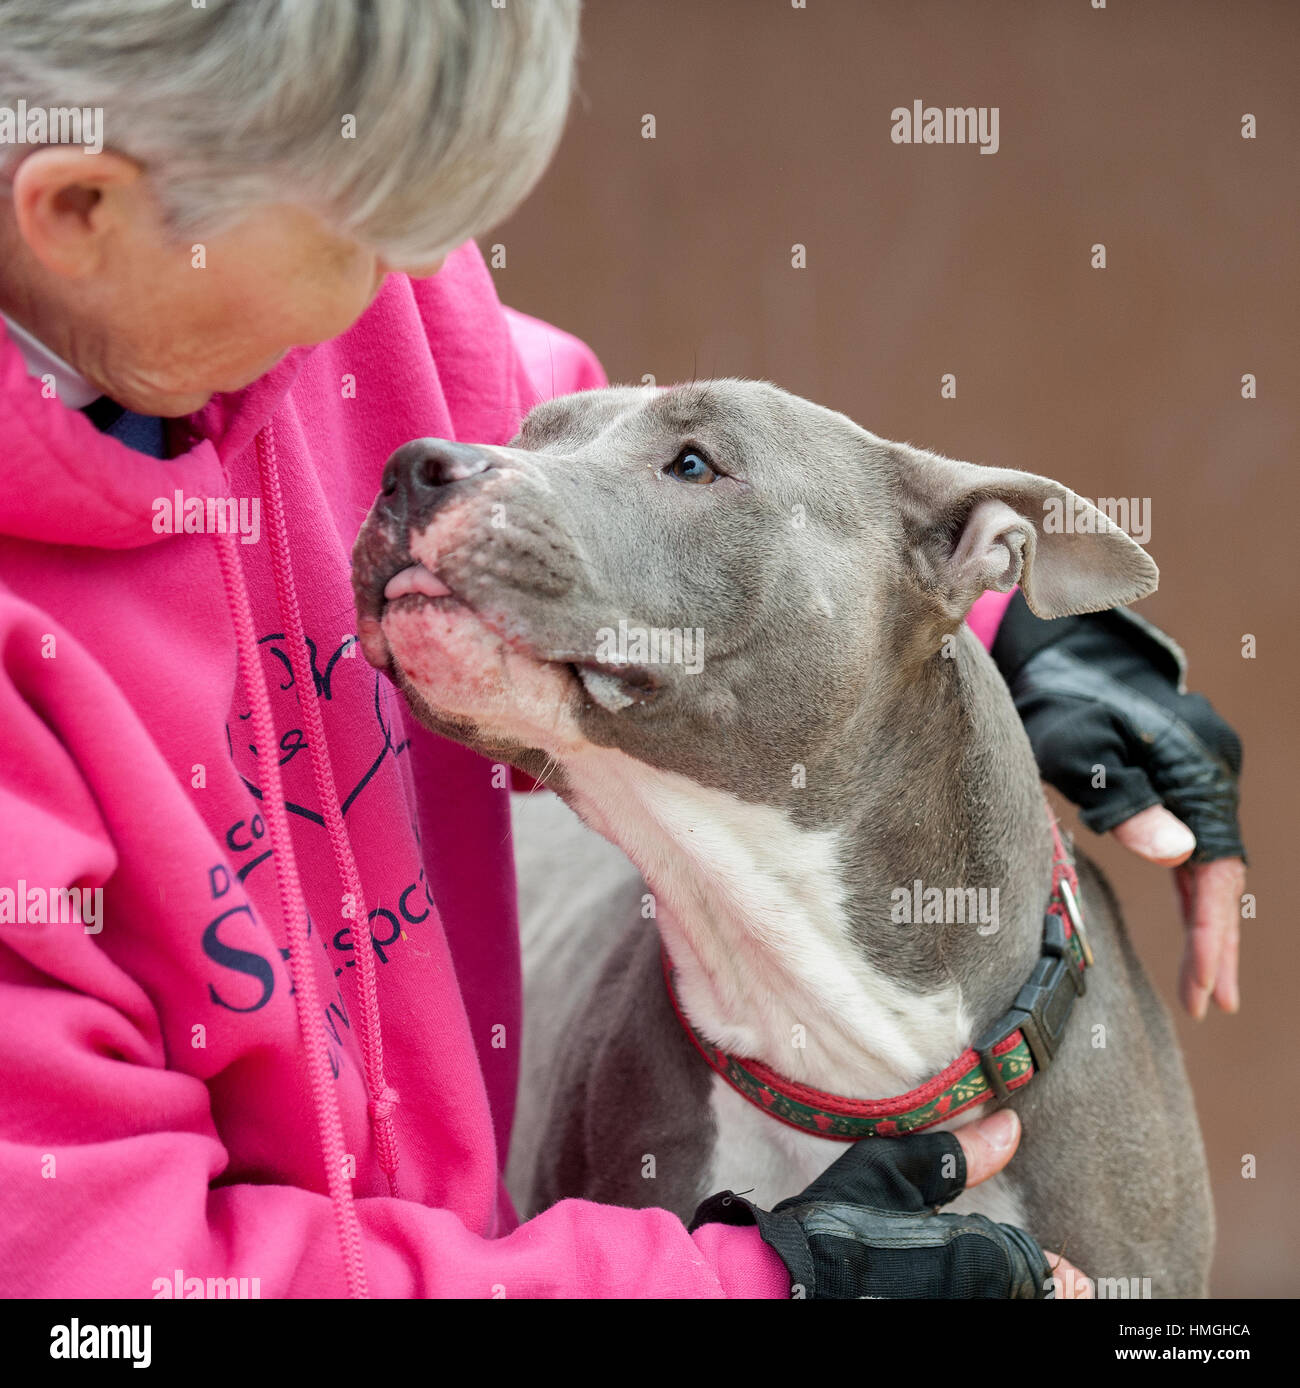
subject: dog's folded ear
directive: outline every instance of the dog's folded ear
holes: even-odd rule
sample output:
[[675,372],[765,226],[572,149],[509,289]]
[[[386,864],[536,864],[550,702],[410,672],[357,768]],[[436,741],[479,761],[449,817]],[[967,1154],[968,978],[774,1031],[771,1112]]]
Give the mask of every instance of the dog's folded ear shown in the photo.
[[914,569],[925,591],[940,600],[945,615],[960,619],[984,590],[1008,591],[1019,582],[1030,609],[1041,618],[1051,618],[1124,606],[1156,591],[1159,569],[1146,552],[1102,511],[1058,482],[1032,474],[959,462],[914,448],[894,445],[891,451],[904,526]]

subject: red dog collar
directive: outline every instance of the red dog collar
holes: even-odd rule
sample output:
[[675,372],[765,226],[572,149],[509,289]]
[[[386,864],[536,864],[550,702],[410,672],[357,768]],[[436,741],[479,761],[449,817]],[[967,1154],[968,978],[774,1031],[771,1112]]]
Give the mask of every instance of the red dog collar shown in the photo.
[[733,1057],[704,1039],[684,1015],[673,985],[673,968],[665,949],[662,954],[665,983],[675,1012],[691,1040],[709,1065],[750,1102],[783,1122],[822,1137],[844,1141],[900,1135],[925,1129],[990,1100],[1002,1101],[1051,1065],[1075,1000],[1086,991],[1085,971],[1093,962],[1078,906],[1078,878],[1055,822],[1048,811],[1054,846],[1052,889],[1045,915],[1043,954],[1009,1010],[979,1036],[973,1045],[930,1081],[900,1096],[875,1100],[848,1099],[783,1078],[760,1061]]

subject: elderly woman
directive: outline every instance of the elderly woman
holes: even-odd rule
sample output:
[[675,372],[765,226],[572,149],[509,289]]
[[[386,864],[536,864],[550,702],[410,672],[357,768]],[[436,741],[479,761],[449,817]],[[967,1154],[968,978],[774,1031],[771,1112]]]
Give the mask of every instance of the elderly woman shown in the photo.
[[[692,1233],[669,1213],[564,1202],[519,1229],[501,1182],[518,1066],[520,991],[507,801],[499,770],[405,722],[397,697],[356,654],[348,550],[391,450],[418,435],[505,443],[540,392],[601,384],[601,370],[581,342],[501,307],[472,237],[510,213],[546,166],[565,119],[577,0],[311,0],[251,0],[196,8],[176,0],[0,0],[0,101],[10,111],[0,204],[0,631],[4,654],[0,768],[0,1057],[6,1094],[0,1148],[0,1285],[7,1294],[87,1296],[304,1295],[789,1295],[788,1269],[753,1228],[708,1222]],[[1193,838],[1157,801],[1178,805],[1176,776],[1156,793],[1136,768],[1124,816],[1132,843],[1162,861],[1187,857]],[[1235,1006],[1230,940],[1221,915],[1203,926],[1187,1000]],[[965,1128],[959,1140],[969,1183],[1008,1161],[1019,1133],[1010,1116]],[[72,105],[102,121],[102,152],[58,141],[69,121],[32,116]],[[1195,827],[1235,872],[1231,795]],[[880,1144],[908,1157],[918,1184],[955,1138]],[[931,1289],[957,1286],[955,1259],[926,1264]],[[1010,1291],[1006,1258],[984,1274],[991,1295]]]

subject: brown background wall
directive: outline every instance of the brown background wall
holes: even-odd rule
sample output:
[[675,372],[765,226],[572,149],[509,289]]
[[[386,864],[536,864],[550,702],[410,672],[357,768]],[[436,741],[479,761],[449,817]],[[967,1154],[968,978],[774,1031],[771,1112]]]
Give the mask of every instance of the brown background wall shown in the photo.
[[[615,379],[760,376],[849,414],[875,432],[976,461],[1049,473],[1088,496],[1149,497],[1162,589],[1140,609],[1185,644],[1195,687],[1208,694],[1246,739],[1245,819],[1259,919],[1245,925],[1241,1016],[1179,1024],[1206,1132],[1220,1225],[1214,1289],[1224,1295],[1297,1294],[1296,919],[1300,895],[1295,834],[1297,399],[1300,8],[1284,0],[1114,0],[1102,11],[1083,0],[990,3],[749,0],[589,0],[578,102],[556,163],[526,207],[487,241],[508,247],[497,281],[503,299],[584,336]],[[1149,972],[1172,1006],[1181,939],[1170,877],[1080,830],[1082,844],[1112,874]],[[1001,149],[891,144],[889,111],[919,98],[929,105],[999,106]],[[1108,269],[1089,268],[1092,243],[1107,245]],[[943,372],[956,373],[957,399],[939,398]],[[1242,373],[1256,373],[1258,399],[1241,399]],[[807,269],[791,269],[793,243],[807,246]],[[1243,633],[1257,636],[1258,658],[1241,658]],[[1241,138],[1245,112],[1257,116],[1258,139]],[[643,114],[656,115],[656,139],[641,138]],[[1257,1157],[1257,1179],[1241,1177],[1245,1153]]]

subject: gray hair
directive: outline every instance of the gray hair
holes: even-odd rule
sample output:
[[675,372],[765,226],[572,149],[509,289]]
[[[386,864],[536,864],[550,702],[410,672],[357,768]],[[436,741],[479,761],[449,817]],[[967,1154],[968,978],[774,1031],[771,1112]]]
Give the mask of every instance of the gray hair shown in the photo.
[[[527,194],[549,161],[564,124],[571,86],[579,0],[204,0],[78,0],[0,0],[0,106],[103,108],[104,144],[142,163],[171,223],[179,233],[220,230],[258,206],[287,201],[302,205],[399,266],[431,261],[507,216]],[[12,169],[31,146],[0,146],[0,170]]]

